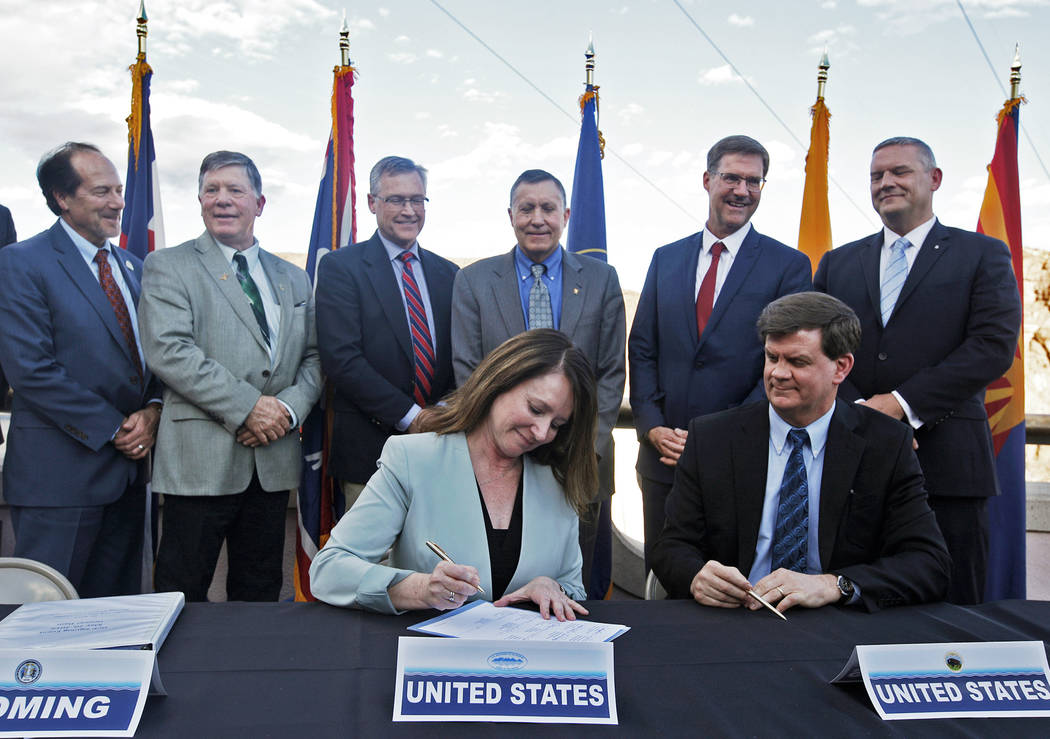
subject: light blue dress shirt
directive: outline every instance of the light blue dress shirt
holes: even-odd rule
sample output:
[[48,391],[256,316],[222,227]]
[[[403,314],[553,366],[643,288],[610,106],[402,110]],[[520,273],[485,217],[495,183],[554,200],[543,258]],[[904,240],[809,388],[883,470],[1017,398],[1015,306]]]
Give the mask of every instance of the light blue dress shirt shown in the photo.
[[[772,551],[779,497],[779,490],[791,450],[787,443],[788,432],[793,428],[782,419],[770,404],[769,408],[770,430],[765,495],[754,563],[747,578],[753,585],[771,572]],[[803,458],[807,474],[809,509],[807,567],[806,574],[822,574],[819,550],[819,524],[820,494],[825,448],[830,420],[835,408],[833,403],[832,408],[818,419],[804,428],[809,436],[810,444],[803,448]]]
[[[546,265],[546,271],[542,278],[547,286],[550,296],[553,319],[553,329],[560,329],[560,315],[562,300],[562,277],[563,251],[560,244],[541,264]],[[517,245],[514,250],[514,259],[515,267],[519,280],[518,286],[527,331],[529,327],[529,295],[535,279],[531,271],[533,263]]]

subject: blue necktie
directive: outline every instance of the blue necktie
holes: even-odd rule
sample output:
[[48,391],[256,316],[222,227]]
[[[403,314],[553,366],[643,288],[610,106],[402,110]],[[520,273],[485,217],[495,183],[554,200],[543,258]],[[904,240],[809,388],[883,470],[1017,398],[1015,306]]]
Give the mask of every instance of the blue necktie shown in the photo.
[[908,265],[905,250],[911,245],[909,241],[903,237],[896,240],[891,247],[889,260],[880,287],[880,306],[883,326],[886,325],[892,313],[908,273]]
[[792,429],[788,434],[788,441],[792,446],[779,491],[779,500],[773,540],[772,569],[784,568],[805,573],[807,565],[808,538],[809,522],[808,479],[803,457],[803,448],[809,440],[808,433],[803,429]]

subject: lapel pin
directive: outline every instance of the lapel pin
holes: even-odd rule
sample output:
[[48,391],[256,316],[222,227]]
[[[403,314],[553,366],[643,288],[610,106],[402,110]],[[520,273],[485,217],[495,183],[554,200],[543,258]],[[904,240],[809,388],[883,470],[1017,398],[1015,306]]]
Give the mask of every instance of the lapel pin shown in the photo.
[[937,250],[939,249],[939,244],[935,244],[937,245],[934,245],[934,249]]
[[226,273],[222,273],[219,279],[224,281],[228,279],[228,274]]
[[131,261],[130,260],[126,260],[125,264],[126,266],[130,271],[134,271],[134,267]]
[[580,290],[578,287],[574,287],[573,290],[573,294],[575,295],[579,294]]

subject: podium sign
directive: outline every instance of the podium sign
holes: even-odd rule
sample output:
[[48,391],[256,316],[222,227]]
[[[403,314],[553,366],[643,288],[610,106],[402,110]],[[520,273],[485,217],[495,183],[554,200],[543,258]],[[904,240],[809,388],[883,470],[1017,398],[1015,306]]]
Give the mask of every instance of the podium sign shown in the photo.
[[399,642],[393,720],[398,721],[462,721],[617,724],[612,644],[607,642],[580,643],[447,639],[400,637]]
[[0,649],[0,737],[18,737],[133,736],[144,706],[156,653],[149,650],[75,650],[35,649]]

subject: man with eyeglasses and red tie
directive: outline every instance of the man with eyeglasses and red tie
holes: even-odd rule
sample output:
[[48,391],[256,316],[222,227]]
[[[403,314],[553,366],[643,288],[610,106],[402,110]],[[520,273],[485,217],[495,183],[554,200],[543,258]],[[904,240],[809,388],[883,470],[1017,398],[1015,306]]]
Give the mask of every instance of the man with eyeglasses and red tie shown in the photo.
[[740,134],[720,139],[709,151],[702,184],[709,197],[709,215],[703,230],[655,250],[629,335],[630,401],[640,445],[636,467],[643,496],[646,570],[650,568],[651,549],[664,526],[664,506],[674,478],[675,466],[685,444],[689,419],[766,398],[762,383],[763,351],[753,326],[765,305],[782,296],[811,289],[811,264],[804,254],[756,231],[750,221],[759,204],[769,166],[769,154],[758,141]]
[[328,254],[319,262],[316,289],[318,342],[323,370],[334,388],[334,422],[328,470],[341,484],[348,510],[374,472],[387,437],[416,430],[426,413],[425,407],[439,401],[454,385],[451,361],[450,322],[453,281],[458,268],[454,263],[420,247],[417,239],[426,219],[426,169],[407,158],[389,155],[375,164],[370,173],[368,204],[377,221],[377,230],[369,240],[348,246]]

